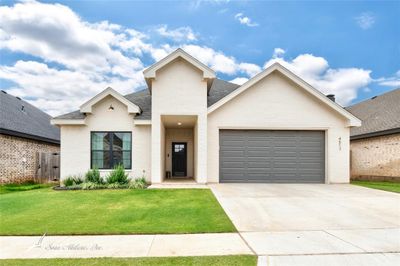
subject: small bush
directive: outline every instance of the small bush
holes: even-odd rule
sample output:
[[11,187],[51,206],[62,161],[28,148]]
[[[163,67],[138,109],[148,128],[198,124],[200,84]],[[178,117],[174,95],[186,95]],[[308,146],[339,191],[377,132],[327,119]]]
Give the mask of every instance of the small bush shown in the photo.
[[63,184],[68,187],[81,184],[82,182],[83,184],[83,179],[79,176],[68,176],[67,178],[63,180]]
[[129,184],[123,184],[115,183],[111,183],[113,184],[108,184],[107,187],[109,189],[121,189],[128,188]]
[[99,170],[96,166],[95,168],[88,170],[86,174],[85,175],[85,182],[87,182],[99,184],[104,184],[104,180],[101,178]]
[[121,184],[126,184],[129,182],[128,178],[128,174],[126,173],[124,168],[122,164],[120,164],[114,167],[114,168],[109,174],[106,179],[108,184],[116,184],[114,183]]
[[92,182],[85,182],[80,185],[81,189],[86,190],[100,189],[107,188],[107,186],[103,184],[100,184]]
[[129,184],[129,188],[132,189],[143,189],[147,188],[147,183],[144,177],[140,177],[130,181]]

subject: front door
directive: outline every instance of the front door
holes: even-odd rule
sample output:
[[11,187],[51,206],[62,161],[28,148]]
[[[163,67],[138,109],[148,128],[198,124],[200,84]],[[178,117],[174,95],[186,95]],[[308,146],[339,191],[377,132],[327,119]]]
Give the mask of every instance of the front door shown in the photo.
[[185,142],[173,142],[172,145],[172,176],[175,177],[185,177],[187,174],[187,143]]

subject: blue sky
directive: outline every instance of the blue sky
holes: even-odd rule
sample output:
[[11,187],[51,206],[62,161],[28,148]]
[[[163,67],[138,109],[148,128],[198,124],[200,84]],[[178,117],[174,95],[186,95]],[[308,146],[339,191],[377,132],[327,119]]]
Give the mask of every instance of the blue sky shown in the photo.
[[75,109],[85,100],[109,85],[125,94],[140,88],[144,85],[141,70],[180,46],[216,70],[218,77],[241,84],[273,61],[279,61],[324,93],[335,93],[341,105],[348,105],[384,92],[400,87],[400,1],[361,1],[341,2],[289,1],[285,2],[251,1],[219,1],[41,1],[2,1],[0,9],[0,87],[8,92],[28,99],[31,103],[54,115]]

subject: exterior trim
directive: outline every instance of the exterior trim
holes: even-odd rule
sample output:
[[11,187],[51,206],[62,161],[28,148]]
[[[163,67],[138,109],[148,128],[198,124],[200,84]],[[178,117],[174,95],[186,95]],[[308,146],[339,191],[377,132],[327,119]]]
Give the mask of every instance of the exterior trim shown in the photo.
[[134,120],[134,124],[137,125],[151,125],[151,120]]
[[86,120],[84,119],[51,119],[50,122],[53,125],[84,125],[86,124]]
[[388,135],[400,133],[400,127],[398,128],[391,129],[380,131],[367,133],[359,135],[351,136],[350,135],[350,140],[355,140],[369,138],[375,137]]
[[2,134],[17,137],[44,142],[52,144],[60,145],[60,140],[56,140],[44,137],[28,134],[16,131],[5,129],[0,129],[0,134]]
[[80,112],[83,113],[91,113],[92,111],[92,106],[106,97],[110,95],[112,96],[122,103],[126,105],[128,109],[128,113],[141,113],[141,110],[139,106],[135,105],[135,104],[124,97],[119,93],[110,87],[108,87],[100,93],[82,105],[80,107]]
[[245,83],[240,87],[217,102],[208,108],[208,114],[210,114],[220,107],[234,98],[266,77],[275,71],[278,71],[296,84],[310,93],[330,107],[349,120],[349,126],[361,126],[361,120],[356,117],[344,109],[343,107],[327,98],[326,96],[296,75],[292,72],[287,69],[277,62],[267,68]]

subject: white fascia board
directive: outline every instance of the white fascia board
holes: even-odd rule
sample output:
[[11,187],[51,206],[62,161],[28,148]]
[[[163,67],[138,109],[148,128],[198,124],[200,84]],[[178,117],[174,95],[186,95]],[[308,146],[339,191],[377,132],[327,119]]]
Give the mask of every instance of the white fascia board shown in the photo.
[[151,120],[134,120],[134,124],[137,125],[151,125]]
[[86,119],[51,119],[50,122],[53,125],[86,125]]

